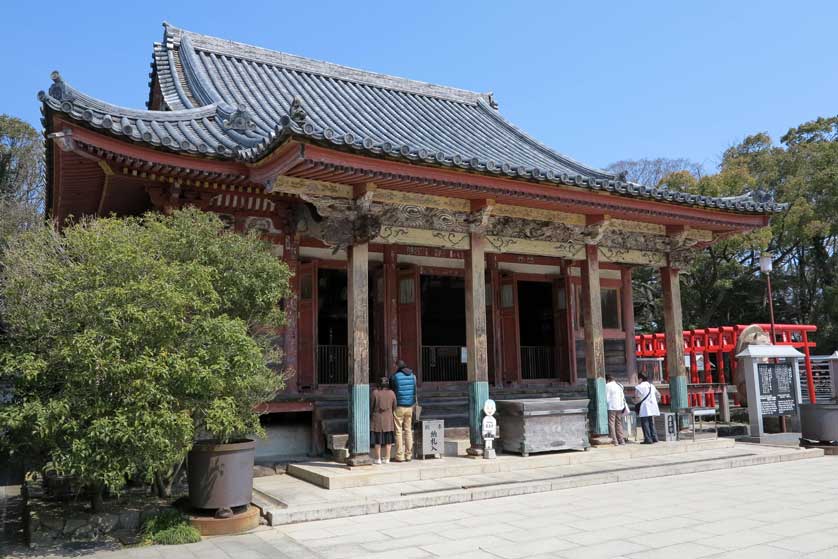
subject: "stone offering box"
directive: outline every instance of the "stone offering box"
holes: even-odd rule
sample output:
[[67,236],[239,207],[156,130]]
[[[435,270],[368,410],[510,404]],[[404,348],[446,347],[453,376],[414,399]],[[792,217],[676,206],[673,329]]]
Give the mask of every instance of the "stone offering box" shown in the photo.
[[532,452],[539,452],[572,449],[587,449],[590,445],[588,434],[589,399],[563,400],[556,398],[535,399],[498,400],[496,416],[501,437],[501,448],[506,452],[514,452],[526,456]]

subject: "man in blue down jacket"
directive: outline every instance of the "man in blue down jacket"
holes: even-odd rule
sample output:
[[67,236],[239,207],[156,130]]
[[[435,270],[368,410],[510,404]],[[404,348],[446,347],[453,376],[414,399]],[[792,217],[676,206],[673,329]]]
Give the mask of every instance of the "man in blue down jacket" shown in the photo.
[[406,367],[404,361],[400,360],[397,363],[397,369],[391,379],[391,385],[396,395],[396,407],[394,413],[396,452],[395,462],[406,462],[412,460],[413,450],[413,415],[416,402],[416,378],[412,370]]

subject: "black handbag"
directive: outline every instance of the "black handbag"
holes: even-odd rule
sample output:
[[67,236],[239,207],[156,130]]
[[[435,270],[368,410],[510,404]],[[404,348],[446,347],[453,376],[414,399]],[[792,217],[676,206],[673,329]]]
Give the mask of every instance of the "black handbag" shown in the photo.
[[654,388],[650,383],[650,389],[648,393],[646,394],[642,400],[634,405],[634,409],[635,413],[639,416],[641,408],[642,403],[650,396],[654,389]]

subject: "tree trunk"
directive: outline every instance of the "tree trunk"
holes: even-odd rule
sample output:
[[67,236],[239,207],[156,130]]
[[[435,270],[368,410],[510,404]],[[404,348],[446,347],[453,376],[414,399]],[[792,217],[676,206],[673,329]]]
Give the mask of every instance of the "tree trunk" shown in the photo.
[[103,493],[103,489],[101,484],[96,483],[92,483],[89,487],[91,501],[90,502],[93,513],[97,513],[102,512],[104,508]]
[[161,498],[165,498],[170,497],[171,493],[170,491],[167,491],[167,484],[164,482],[163,475],[159,473],[155,473],[154,478],[154,483],[155,489],[157,496]]
[[185,462],[184,459],[178,463],[173,472],[170,478],[166,487],[166,497],[171,497],[173,489],[173,486],[177,479]]

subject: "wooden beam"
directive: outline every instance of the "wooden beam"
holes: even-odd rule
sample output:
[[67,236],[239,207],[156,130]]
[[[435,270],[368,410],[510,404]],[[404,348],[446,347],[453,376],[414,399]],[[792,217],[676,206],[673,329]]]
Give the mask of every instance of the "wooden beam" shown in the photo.
[[102,216],[105,202],[110,190],[111,177],[115,174],[114,173],[110,166],[103,160],[99,160],[98,163],[104,174],[101,192],[96,214]]

